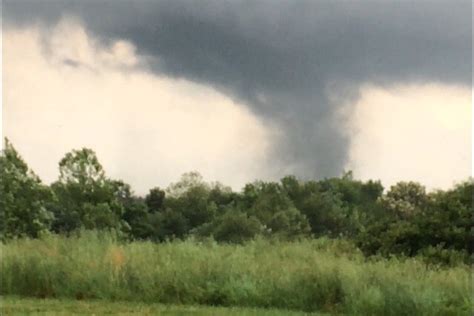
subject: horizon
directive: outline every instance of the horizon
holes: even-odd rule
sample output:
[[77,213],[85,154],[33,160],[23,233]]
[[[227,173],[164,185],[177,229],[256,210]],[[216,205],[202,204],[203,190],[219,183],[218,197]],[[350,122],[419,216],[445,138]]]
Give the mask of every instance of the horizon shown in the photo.
[[[237,189],[224,183],[212,179],[208,179],[201,174],[198,170],[189,170],[180,175],[175,179],[164,186],[152,186],[143,192],[136,192],[133,186],[130,187],[132,192],[136,197],[143,198],[150,193],[152,189],[159,188],[165,190],[166,192],[173,187],[173,185],[183,180],[184,177],[194,174],[197,175],[201,182],[211,187],[222,186],[225,188],[229,188],[232,192],[242,193],[246,185],[261,182],[272,183],[280,183],[284,178],[291,177],[295,177],[297,181],[301,183],[312,182],[318,182],[333,179],[341,179],[348,177],[355,182],[359,181],[363,183],[374,182],[380,182],[382,185],[384,194],[397,184],[414,182],[419,184],[426,189],[426,193],[435,193],[439,191],[455,189],[454,188],[467,182],[472,182],[473,178],[472,176],[453,182],[451,186],[443,188],[431,188],[427,187],[422,183],[408,179],[403,179],[389,186],[384,186],[380,179],[373,178],[361,180],[355,177],[352,170],[344,170],[342,174],[331,177],[302,179],[294,175],[290,174],[285,175],[280,178],[267,181],[256,178],[246,183],[241,187]],[[37,176],[42,183],[49,186],[60,180],[58,172],[58,178],[48,183],[44,182],[38,174],[29,166],[27,161],[22,157],[21,152],[17,151],[19,155],[27,165],[30,171]],[[122,181],[126,184],[130,184],[122,179],[108,177],[106,168],[103,168],[105,178],[115,181]],[[85,149],[92,150],[92,152],[96,153],[94,149],[85,147],[81,148],[75,148],[65,154]],[[2,143],[2,151],[4,146],[5,141],[10,141],[5,137]],[[100,161],[100,157],[97,157],[99,163],[103,166]],[[10,142],[14,149],[15,148],[14,144]],[[59,171],[59,165],[60,161],[58,161],[58,169]]]

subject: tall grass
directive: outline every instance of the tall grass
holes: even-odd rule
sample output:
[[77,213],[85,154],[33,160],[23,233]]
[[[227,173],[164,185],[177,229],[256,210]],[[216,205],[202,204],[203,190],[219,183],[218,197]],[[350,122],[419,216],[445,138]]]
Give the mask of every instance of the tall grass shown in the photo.
[[349,244],[342,241],[310,240],[291,243],[256,240],[243,245],[224,245],[211,242],[181,241],[159,244],[148,242],[121,243],[111,235],[88,232],[76,237],[47,236],[37,240],[17,240],[1,246],[1,270],[0,295],[11,295],[84,299],[88,298],[181,304],[198,304],[232,306],[265,307],[362,315],[470,315],[472,306],[471,273],[468,267],[441,269],[428,268],[421,262],[414,260],[401,260],[393,259],[368,262]]

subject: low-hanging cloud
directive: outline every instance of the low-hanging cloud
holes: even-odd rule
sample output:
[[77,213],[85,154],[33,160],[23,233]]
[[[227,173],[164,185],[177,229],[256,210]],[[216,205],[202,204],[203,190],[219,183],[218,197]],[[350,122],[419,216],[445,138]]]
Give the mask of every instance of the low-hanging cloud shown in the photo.
[[[47,29],[65,15],[75,16],[82,20],[85,26],[105,43],[123,39],[131,42],[141,56],[145,56],[147,68],[156,73],[210,85],[246,105],[263,120],[277,124],[285,135],[275,149],[274,156],[280,159],[280,173],[292,172],[305,177],[334,175],[340,173],[348,161],[350,140],[346,127],[345,104],[358,98],[360,85],[371,83],[383,86],[401,82],[439,82],[471,86],[471,1],[422,1],[416,2],[350,1],[200,1],[191,5],[188,1],[55,1],[39,2],[6,0],[3,5],[5,26],[39,23]],[[64,61],[73,65],[74,60]]]
[[472,108],[471,89],[460,85],[417,84],[393,86],[388,89],[375,86],[366,86],[361,89],[361,96],[355,105],[350,124],[352,133],[348,168],[352,170],[357,178],[368,179],[381,179],[387,188],[399,181],[419,181],[431,189],[448,189],[458,182],[463,181],[471,174]]
[[[56,180],[58,175],[58,162],[66,152],[74,148],[89,147],[96,151],[109,176],[125,180],[140,194],[157,185],[164,187],[177,180],[182,173],[198,169],[208,180],[218,180],[237,189],[250,180],[265,177],[266,158],[276,136],[271,127],[264,124],[241,104],[236,103],[226,96],[211,88],[188,81],[159,77],[140,68],[141,57],[136,54],[133,44],[122,41],[115,42],[108,46],[103,46],[77,23],[72,23],[68,18],[52,28],[45,41],[45,34],[36,28],[6,31],[3,35],[4,55],[4,115],[3,130],[38,175],[48,183]],[[51,54],[43,54],[46,47]]]

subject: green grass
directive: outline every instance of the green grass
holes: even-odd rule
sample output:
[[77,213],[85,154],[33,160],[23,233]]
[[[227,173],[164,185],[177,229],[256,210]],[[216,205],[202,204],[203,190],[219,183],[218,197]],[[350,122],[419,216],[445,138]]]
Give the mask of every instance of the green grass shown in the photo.
[[357,315],[470,315],[473,304],[470,267],[464,266],[440,269],[428,268],[418,260],[382,260],[369,262],[347,242],[323,239],[302,241],[291,243],[256,240],[242,246],[232,245],[219,245],[213,242],[180,241],[161,244],[146,242],[120,243],[109,235],[88,233],[80,237],[67,238],[55,236],[46,237],[40,240],[17,240],[1,246],[0,264],[1,268],[0,295],[12,296],[67,299],[120,301],[185,305],[207,305],[233,307],[268,308]]
[[270,310],[251,308],[235,308],[192,306],[182,306],[132,302],[116,302],[92,300],[84,301],[72,300],[17,298],[19,297],[3,297],[0,302],[0,309],[1,315],[88,315],[152,315],[183,316],[187,315],[198,316],[211,315],[234,316],[293,316],[316,315],[316,314],[278,310]]

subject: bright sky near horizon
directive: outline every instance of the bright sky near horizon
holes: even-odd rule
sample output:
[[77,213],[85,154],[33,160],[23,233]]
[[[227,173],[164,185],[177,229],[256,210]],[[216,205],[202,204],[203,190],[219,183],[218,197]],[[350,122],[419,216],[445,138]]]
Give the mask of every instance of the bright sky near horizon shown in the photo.
[[[283,176],[282,169],[274,170],[272,159],[285,132],[278,124],[257,114],[245,100],[239,101],[203,82],[156,74],[141,66],[147,61],[127,39],[117,39],[104,45],[94,34],[89,33],[80,22],[64,18],[45,36],[38,26],[12,27],[3,30],[3,135],[9,138],[33,170],[48,184],[58,177],[57,163],[66,152],[74,148],[89,147],[96,151],[109,176],[125,180],[141,195],[154,186],[165,186],[177,180],[182,173],[197,169],[208,181],[218,180],[239,190],[243,184],[259,178],[274,179]],[[429,82],[385,85],[365,84],[360,87],[358,98],[350,99],[346,107],[348,117],[343,128],[347,133],[349,141],[348,157],[344,168],[353,170],[356,177],[363,179],[381,179],[386,186],[402,180],[416,180],[432,188],[446,188],[471,176],[472,92],[467,86],[434,82]]]

